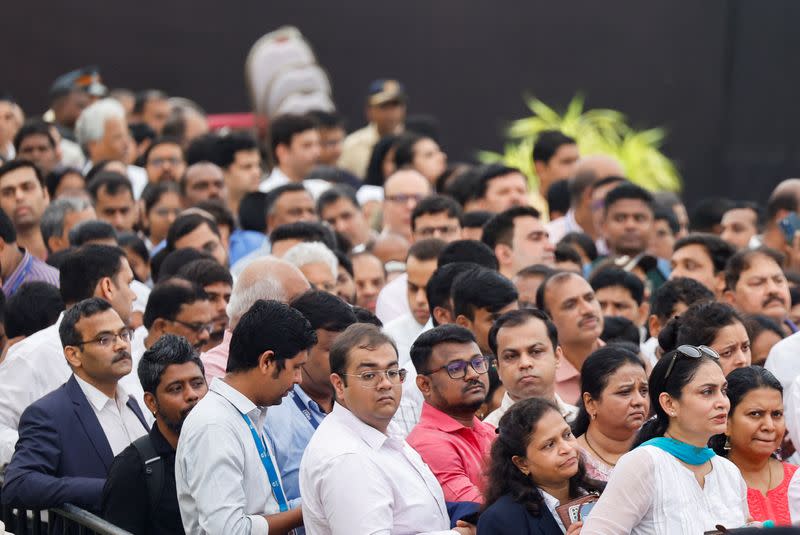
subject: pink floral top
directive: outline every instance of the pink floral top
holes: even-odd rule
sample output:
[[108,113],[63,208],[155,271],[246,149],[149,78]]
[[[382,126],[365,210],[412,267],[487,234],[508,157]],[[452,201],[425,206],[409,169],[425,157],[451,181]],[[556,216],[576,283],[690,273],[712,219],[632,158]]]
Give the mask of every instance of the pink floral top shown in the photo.
[[613,470],[613,467],[606,464],[592,455],[591,452],[578,445],[585,467],[587,477],[596,481],[607,482]]
[[798,466],[785,462],[783,463],[784,473],[784,477],[780,485],[768,491],[766,497],[761,491],[748,487],[747,492],[747,501],[751,517],[757,521],[773,520],[776,525],[782,525],[787,526],[791,524],[787,492],[790,482]]

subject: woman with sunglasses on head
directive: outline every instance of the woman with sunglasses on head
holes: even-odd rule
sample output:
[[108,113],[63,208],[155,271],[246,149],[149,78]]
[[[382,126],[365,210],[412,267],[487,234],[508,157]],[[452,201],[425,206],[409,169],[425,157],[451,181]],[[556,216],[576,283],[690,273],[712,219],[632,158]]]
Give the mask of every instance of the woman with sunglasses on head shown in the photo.
[[484,494],[484,510],[478,520],[477,535],[522,535],[527,534],[556,535],[566,533],[570,535],[581,533],[581,522],[576,522],[565,528],[556,510],[558,506],[600,490],[600,483],[587,479],[574,434],[554,403],[540,398],[531,398],[516,402],[500,420],[497,437],[492,447],[487,471],[488,480]]
[[684,313],[670,321],[659,334],[658,339],[659,345],[665,353],[681,345],[704,345],[713,349],[720,356],[719,363],[726,377],[733,369],[750,366],[752,360],[749,335],[743,317],[730,305],[719,302],[702,302],[689,307]]
[[573,432],[577,437],[577,443],[582,452],[588,476],[596,480],[606,482],[620,457],[629,451],[637,433],[649,415],[650,407],[647,377],[644,364],[636,354],[626,349],[612,344],[597,350],[588,356],[581,369],[581,388],[582,396],[577,417],[573,425]]
[[729,528],[741,527],[749,521],[746,485],[736,466],[707,447],[710,437],[725,431],[730,403],[726,395],[727,384],[715,352],[709,348],[684,345],[664,355],[655,366],[649,379],[649,392],[654,418],[645,423],[634,443],[634,449],[620,459],[601,498],[588,517],[581,533],[585,535],[629,533],[651,535],[700,534],[719,525]]
[[761,367],[753,366],[735,370],[728,375],[728,396],[730,403],[727,429],[724,433],[713,438],[711,444],[718,455],[725,456],[738,467],[747,485],[747,495],[750,514],[756,521],[772,520],[779,525],[790,525],[792,521],[789,508],[788,489],[798,467],[790,463],[780,462],[775,453],[780,447],[786,431],[781,383],[773,374]]

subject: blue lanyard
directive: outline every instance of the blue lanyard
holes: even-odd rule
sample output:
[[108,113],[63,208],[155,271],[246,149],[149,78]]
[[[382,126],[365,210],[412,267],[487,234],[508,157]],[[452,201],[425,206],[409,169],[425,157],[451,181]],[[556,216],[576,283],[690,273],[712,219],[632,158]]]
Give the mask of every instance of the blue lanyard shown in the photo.
[[282,512],[288,511],[287,502],[279,479],[274,465],[270,456],[267,451],[264,443],[249,417],[245,413],[240,413],[250,429],[263,465],[267,473],[272,491],[279,506],[279,510]]
[[292,399],[298,408],[315,430],[318,428],[319,423],[312,415],[309,409],[305,406],[296,393],[293,388],[293,390],[289,392],[289,395]]

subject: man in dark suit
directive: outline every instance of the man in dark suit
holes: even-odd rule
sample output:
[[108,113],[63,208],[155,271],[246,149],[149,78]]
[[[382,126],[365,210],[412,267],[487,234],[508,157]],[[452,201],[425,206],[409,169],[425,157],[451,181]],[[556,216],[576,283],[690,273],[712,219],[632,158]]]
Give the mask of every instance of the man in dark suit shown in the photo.
[[117,382],[131,372],[130,332],[109,302],[99,298],[90,298],[76,304],[66,312],[59,328],[64,354],[73,374],[65,384],[30,405],[22,414],[15,452],[7,469],[2,496],[4,504],[21,507],[43,509],[68,503],[99,512],[103,486],[114,457],[132,442],[149,431],[146,420],[134,399]]

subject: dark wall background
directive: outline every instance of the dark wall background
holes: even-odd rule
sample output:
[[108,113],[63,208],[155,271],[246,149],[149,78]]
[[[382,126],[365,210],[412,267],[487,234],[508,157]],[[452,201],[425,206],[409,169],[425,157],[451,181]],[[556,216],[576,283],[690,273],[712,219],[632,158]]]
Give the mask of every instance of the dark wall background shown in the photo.
[[796,58],[800,36],[793,26],[800,17],[800,3],[793,0],[758,2],[733,0],[622,2],[509,0],[504,2],[418,1],[392,3],[357,0],[321,3],[296,0],[291,2],[180,0],[115,3],[99,0],[76,2],[6,2],[2,38],[5,68],[0,84],[15,94],[29,115],[46,109],[48,88],[57,75],[85,64],[99,64],[107,86],[139,89],[154,87],[195,99],[211,113],[249,110],[242,67],[248,50],[258,37],[284,24],[296,25],[312,43],[322,65],[329,71],[338,107],[354,129],[362,124],[363,93],[370,79],[393,76],[404,82],[411,97],[410,113],[434,113],[442,122],[445,148],[453,160],[469,160],[477,149],[501,149],[502,130],[509,120],[528,115],[521,96],[529,92],[562,110],[577,90],[586,93],[588,107],[611,107],[625,112],[635,127],[665,126],[670,134],[664,151],[677,162],[685,183],[684,195],[690,203],[709,194],[763,200],[777,180],[800,173],[798,145],[800,114],[793,95],[800,80]]

